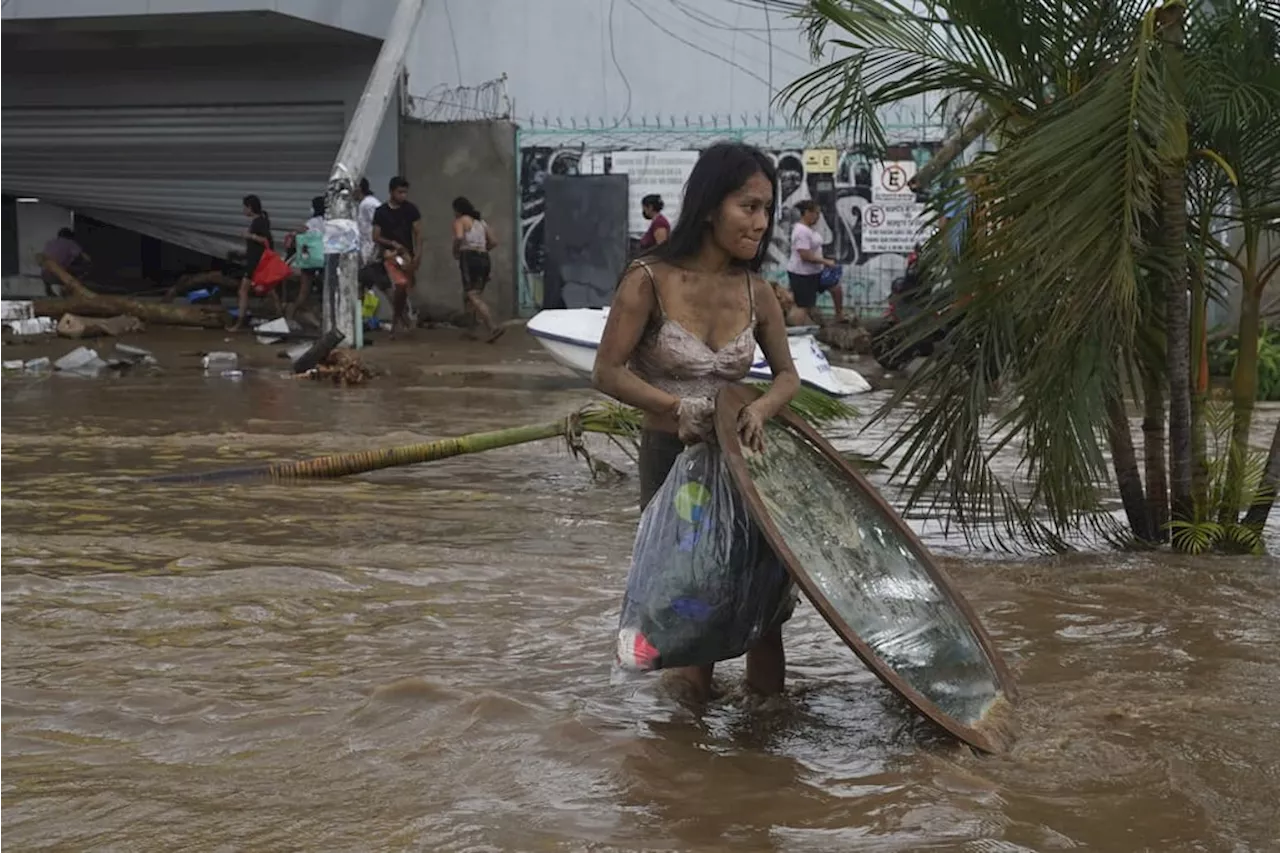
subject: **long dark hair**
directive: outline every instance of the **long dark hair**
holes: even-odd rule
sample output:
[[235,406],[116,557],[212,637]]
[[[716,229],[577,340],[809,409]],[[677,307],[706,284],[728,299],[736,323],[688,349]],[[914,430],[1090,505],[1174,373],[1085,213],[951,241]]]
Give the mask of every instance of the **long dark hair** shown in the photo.
[[[751,178],[760,172],[772,186],[776,184],[776,169],[771,159],[762,151],[754,146],[739,142],[719,142],[704,150],[695,165],[686,184],[678,221],[666,242],[655,247],[648,255],[654,259],[675,263],[695,256],[701,249],[710,221],[726,197],[740,189]],[[775,196],[767,210],[768,221],[755,257],[749,262],[734,262],[755,271],[760,269],[771,241],[777,201]]]
[[483,221],[483,216],[475,207],[470,200],[465,197],[459,196],[454,199],[452,203],[452,208],[457,216],[468,216],[475,220],[479,221]]
[[251,194],[245,196],[242,201],[243,205],[248,208],[251,212],[267,221],[269,227],[270,220],[268,215],[264,209],[258,196]]

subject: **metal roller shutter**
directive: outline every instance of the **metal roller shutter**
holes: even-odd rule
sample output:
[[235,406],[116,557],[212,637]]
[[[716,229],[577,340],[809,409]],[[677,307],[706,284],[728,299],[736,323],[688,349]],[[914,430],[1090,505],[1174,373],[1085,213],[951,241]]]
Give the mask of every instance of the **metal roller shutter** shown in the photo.
[[309,214],[310,198],[323,192],[344,131],[345,113],[342,102],[227,104],[193,106],[7,107],[0,110],[3,128],[0,176],[6,194],[34,196],[109,222],[217,256],[241,247],[246,223],[240,212],[243,195],[258,194],[278,231],[298,226]]

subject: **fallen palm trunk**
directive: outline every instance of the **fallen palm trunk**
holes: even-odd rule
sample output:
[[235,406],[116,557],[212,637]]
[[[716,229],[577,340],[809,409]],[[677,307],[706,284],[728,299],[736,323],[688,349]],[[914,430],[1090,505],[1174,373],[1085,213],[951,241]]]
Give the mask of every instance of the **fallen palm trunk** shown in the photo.
[[[613,439],[638,437],[643,421],[643,414],[638,410],[610,402],[591,405],[558,421],[539,425],[524,426],[392,448],[336,454],[304,460],[271,463],[207,472],[181,473],[142,478],[145,483],[207,483],[253,480],[285,481],[299,479],[331,479],[392,467],[423,463],[557,437],[564,438],[574,455],[586,458],[594,473],[599,468],[582,442],[585,432],[606,435]],[[851,418],[858,412],[848,404],[803,387],[791,403],[790,409],[800,417],[817,426]]]
[[93,292],[56,262],[47,258],[42,261],[42,268],[57,278],[68,294],[64,299],[36,299],[34,307],[39,316],[61,316],[67,312],[84,316],[111,317],[121,315],[131,315],[147,323],[222,329],[230,318],[221,307],[177,305],[143,301],[126,297],[104,295]]
[[517,427],[391,448],[335,454],[303,460],[267,464],[208,472],[175,474],[146,478],[147,483],[206,483],[258,479],[277,481],[300,479],[331,479],[388,468],[423,463],[558,437],[566,437],[572,446],[580,443],[584,413],[579,413],[552,423]]

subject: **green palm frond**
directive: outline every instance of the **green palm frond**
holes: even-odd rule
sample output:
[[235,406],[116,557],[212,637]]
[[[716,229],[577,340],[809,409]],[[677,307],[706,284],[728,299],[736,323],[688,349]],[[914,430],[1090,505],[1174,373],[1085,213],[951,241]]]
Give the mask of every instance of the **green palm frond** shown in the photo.
[[[630,439],[638,439],[645,418],[640,410],[609,400],[601,400],[585,407],[578,413],[583,431]],[[859,413],[855,407],[843,401],[803,386],[790,403],[790,408],[793,413],[817,427],[821,427],[856,418]],[[750,384],[763,392],[768,389],[769,383],[755,382]]]
[[[918,502],[942,480],[955,519],[1005,518],[1008,533],[1044,542],[1049,530],[1082,525],[1099,505],[1098,488],[1109,479],[1101,438],[1106,397],[1116,392],[1127,367],[1116,355],[1132,351],[1148,300],[1146,232],[1156,210],[1161,154],[1158,143],[1172,108],[1164,92],[1153,30],[1149,21],[1129,52],[1109,71],[1074,95],[1044,109],[1036,122],[964,172],[976,186],[963,247],[956,257],[947,226],[927,242],[922,257],[952,325],[944,352],[914,376],[877,418],[915,398],[929,401],[913,410],[890,449],[906,451],[895,473],[912,484],[911,499]],[[992,454],[1016,444],[1028,487],[1017,495],[990,468]]]
[[782,91],[778,100],[791,103],[810,126],[880,151],[888,145],[879,110],[920,95],[955,97],[991,112],[997,126],[1013,116],[1026,115],[1084,87],[1131,45],[1134,24],[1150,6],[1142,0],[1121,0],[1106,4],[972,0],[948,0],[920,5],[886,0],[811,0],[803,14],[814,58],[829,60]]

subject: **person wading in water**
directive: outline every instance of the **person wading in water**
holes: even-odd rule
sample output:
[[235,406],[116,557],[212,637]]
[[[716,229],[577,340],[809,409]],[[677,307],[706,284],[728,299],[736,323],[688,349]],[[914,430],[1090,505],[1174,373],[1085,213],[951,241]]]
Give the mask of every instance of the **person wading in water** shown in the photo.
[[[595,362],[594,383],[598,390],[645,413],[639,458],[641,507],[653,499],[685,445],[713,438],[714,399],[721,389],[746,377],[758,342],[775,377],[768,392],[742,410],[737,424],[745,447],[763,450],[764,424],[788,404],[801,385],[791,357],[782,310],[770,285],[757,274],[767,249],[774,216],[774,165],[759,149],[740,143],[719,143],[705,150],[689,177],[679,219],[668,240],[634,263],[623,276],[613,300]],[[758,693],[773,694],[784,688],[785,663],[780,620],[747,655],[747,684]],[[713,665],[670,670],[691,686],[700,700],[711,696]]]

